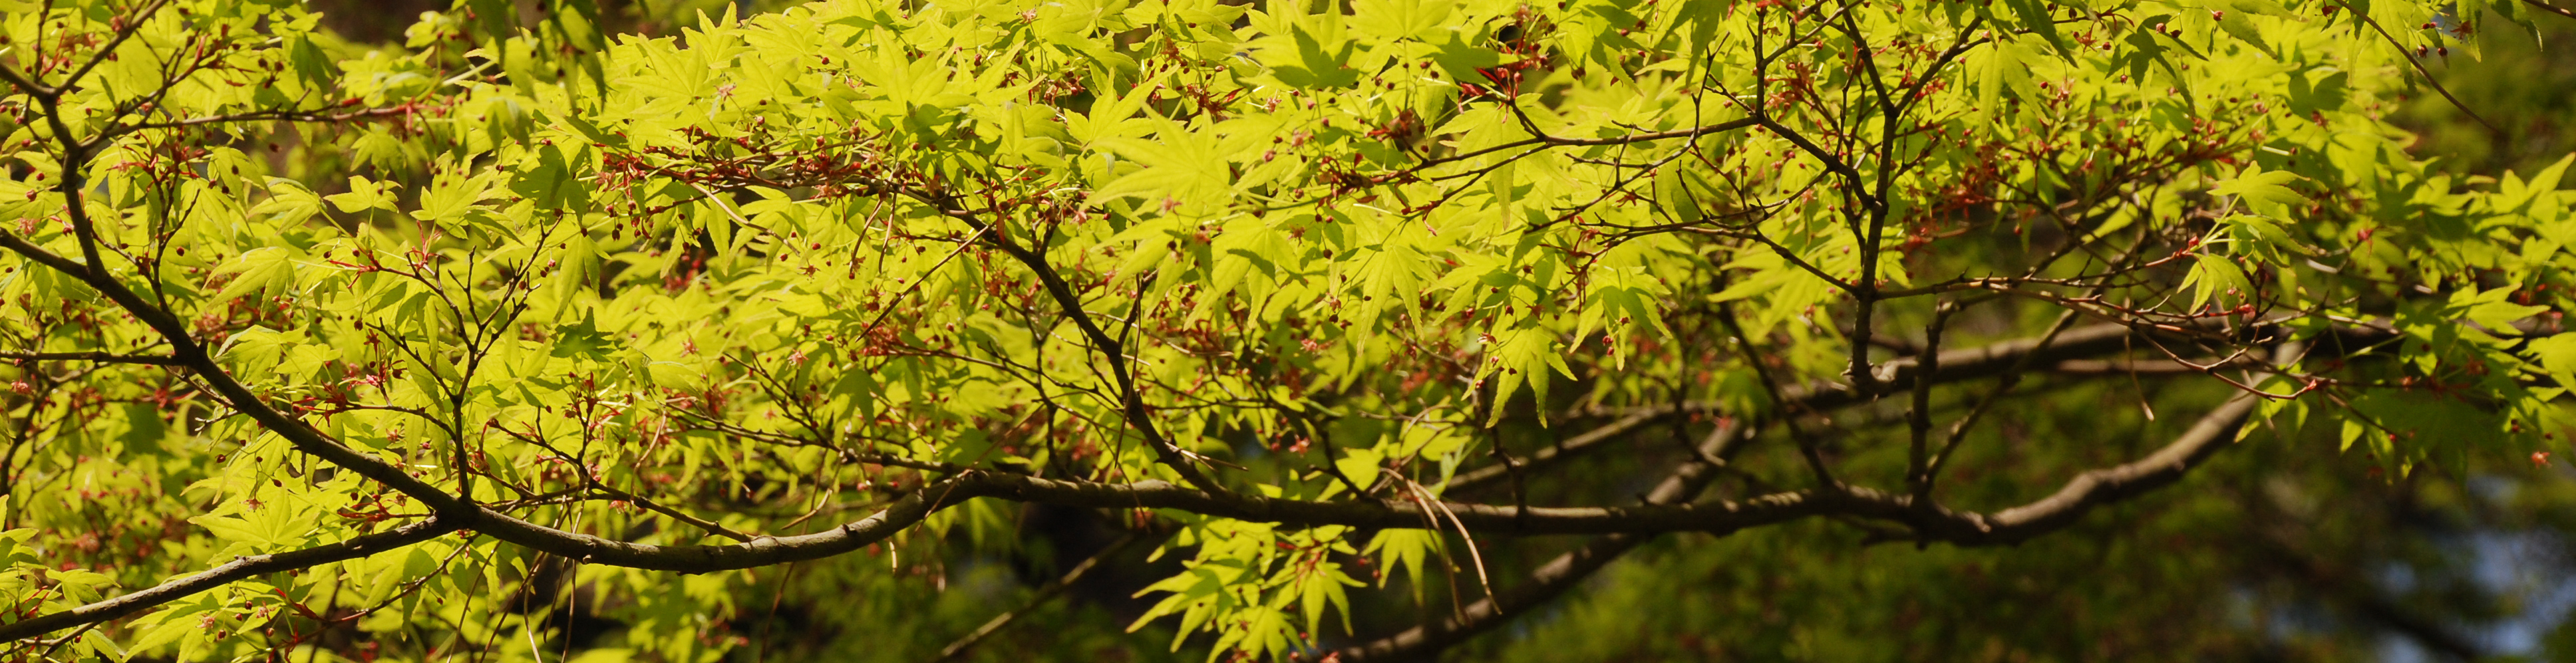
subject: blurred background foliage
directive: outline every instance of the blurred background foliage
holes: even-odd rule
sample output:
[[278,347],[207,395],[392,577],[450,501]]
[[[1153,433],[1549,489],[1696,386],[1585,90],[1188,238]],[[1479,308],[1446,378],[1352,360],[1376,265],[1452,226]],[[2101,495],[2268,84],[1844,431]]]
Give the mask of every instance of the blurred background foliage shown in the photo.
[[[1706,535],[1669,536],[1617,564],[1554,605],[1447,653],[1448,660],[1544,661],[1689,660],[1748,661],[2465,661],[2576,660],[2576,555],[2576,456],[2501,463],[2472,457],[2464,473],[2430,467],[2393,481],[2363,452],[2340,453],[2327,425],[2280,440],[2257,434],[2179,486],[2093,514],[2073,529],[2003,550],[1853,544],[1864,535],[1850,527],[1812,522],[1708,541]],[[856,570],[880,558],[863,556],[758,571],[737,612],[701,638],[738,640],[730,657],[751,661],[926,661],[994,615],[1020,607],[1066,568],[1111,545],[1116,531],[1083,511],[1022,512],[1018,535],[958,540],[946,566],[898,577]],[[2418,135],[2415,152],[2476,174],[2537,170],[2576,149],[2576,21],[2542,15],[2535,29],[2508,26],[2424,62],[2444,87],[2493,127],[2469,116],[2424,84],[2389,117]],[[1146,605],[1133,594],[1170,571],[1131,546],[1052,601],[1036,605],[964,656],[965,661],[1206,661],[1205,642],[1170,651],[1167,623],[1126,631]],[[2035,390],[2003,445],[1984,445],[2023,464],[2079,467],[2098,448],[2139,442],[2098,439],[2104,429],[2154,435],[2134,395]],[[399,48],[421,13],[448,9],[440,0],[312,0],[352,49]],[[605,27],[624,34],[672,37],[707,13],[771,11],[784,0],[601,0]],[[1449,585],[1414,588],[1428,607],[1358,604],[1351,617],[1362,633],[1395,631],[1456,600],[1479,597],[1472,570],[1448,568]],[[577,600],[554,610],[570,628],[570,661],[614,653],[626,625],[590,617]],[[1488,565],[1526,569],[1568,541],[1481,542]],[[1656,456],[1644,450],[1589,459],[1601,473],[1625,473]],[[537,24],[547,3],[520,0],[522,24]]]
[[2576,24],[2576,20],[2544,15],[2534,22],[2537,30],[2496,20],[2487,25],[2505,26],[2474,37],[2475,50],[2464,48],[2423,62],[2461,103],[2495,126],[2491,128],[2469,117],[2431,88],[2422,87],[2390,118],[2418,134],[2417,155],[2446,157],[2452,168],[2491,176],[2506,170],[2532,172],[2576,150]]

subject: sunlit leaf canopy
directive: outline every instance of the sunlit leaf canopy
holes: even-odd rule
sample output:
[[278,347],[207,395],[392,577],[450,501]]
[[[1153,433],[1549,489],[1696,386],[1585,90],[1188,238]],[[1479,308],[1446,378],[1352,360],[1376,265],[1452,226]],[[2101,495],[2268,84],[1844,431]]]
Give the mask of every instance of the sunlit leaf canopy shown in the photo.
[[[2555,335],[2570,241],[2565,165],[2494,179],[2450,174],[2403,151],[2409,136],[2382,121],[2425,58],[2532,18],[2523,4],[2372,2],[1871,2],[819,3],[754,14],[701,13],[670,37],[613,34],[596,6],[469,1],[423,16],[398,45],[350,44],[296,2],[2,2],[0,358],[8,360],[4,635],[17,657],[433,659],[465,650],[510,661],[571,654],[705,662],[747,645],[721,626],[757,614],[764,573],[868,588],[1011,548],[1032,503],[1096,513],[1177,561],[1133,623],[1214,657],[1375,659],[1427,655],[1526,610],[1648,539],[1830,520],[1875,540],[1972,547],[2041,537],[2243,444],[2340,446],[2398,475],[2541,450],[2570,423],[2555,401],[2576,377],[2576,340]],[[2124,410],[2039,473],[2016,465],[2012,402],[2083,390]],[[578,600],[626,625],[614,646],[577,647],[531,603]],[[1461,604],[1395,630],[1353,624],[1354,595]],[[1571,551],[1517,567],[1484,555],[1524,539]],[[1587,454],[1633,455],[1635,475],[1569,462]]]

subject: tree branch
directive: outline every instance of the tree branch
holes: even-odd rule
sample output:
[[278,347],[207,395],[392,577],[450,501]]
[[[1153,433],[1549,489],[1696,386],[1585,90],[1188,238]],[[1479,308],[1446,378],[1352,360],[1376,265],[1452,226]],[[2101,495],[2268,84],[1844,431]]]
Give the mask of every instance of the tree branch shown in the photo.
[[358,536],[345,541],[288,552],[245,556],[200,573],[168,581],[156,586],[79,607],[0,625],[0,642],[16,641],[63,629],[117,619],[244,578],[368,556],[418,543],[460,529],[450,518],[435,518],[399,526],[392,530]]
[[1981,531],[1953,531],[1940,538],[1964,545],[2012,543],[2065,526],[2097,506],[2119,501],[2171,484],[2233,440],[2233,435],[2261,401],[2261,396],[2241,392],[2199,419],[2192,427],[2153,454],[2130,463],[2082,473],[2045,498],[1997,512],[1988,517],[1952,518],[1983,524]]
[[1033,249],[1021,246],[994,222],[977,221],[962,207],[945,198],[928,198],[942,213],[957,217],[977,226],[987,241],[1030,269],[1050,296],[1058,302],[1064,317],[1073,322],[1109,364],[1110,373],[1119,388],[1121,414],[1155,451],[1160,462],[1170,468],[1187,483],[1214,494],[1224,495],[1230,492],[1193,462],[1201,457],[1180,447],[1163,434],[1151,419],[1151,410],[1136,385],[1123,344],[1100,327],[1084,307],[1080,297],[1044,257],[1042,245]]
[[182,364],[177,357],[156,355],[124,355],[105,352],[20,352],[0,351],[0,360],[21,361],[87,361],[91,362],[175,366]]
[[[2201,419],[2194,427],[2156,453],[2135,462],[2081,474],[2049,497],[1987,517],[1941,512],[1950,526],[1945,539],[1964,545],[2010,543],[2065,526],[2096,505],[2119,501],[2171,483],[2220,448],[2259,401],[2259,397],[2240,395]],[[1426,656],[1497,625],[1532,606],[1549,601],[1653,535],[1614,532],[1554,558],[1531,573],[1531,582],[1465,607],[1456,614],[1377,640],[1344,648],[1338,652],[1344,661],[1406,660]],[[1712,468],[1707,463],[1693,462],[1658,486],[1647,502],[1652,505],[1695,490]],[[1859,496],[1875,502],[1863,511],[1911,500],[1862,490]],[[1733,451],[1723,441],[1739,438],[1731,435],[1714,436],[1704,449],[1715,447],[1714,457]]]
[[2343,9],[2379,33],[2424,79],[2427,85],[2434,89],[2455,108],[2495,133],[2504,134],[2504,130],[2472,110],[2455,96],[2411,53],[2407,52],[2402,43],[2398,40],[2368,14],[2352,7],[2350,3],[2343,0],[2335,0]]
[[[2158,359],[2129,362],[2085,359],[2093,356],[2129,351],[2129,338],[2146,332],[2130,325],[2104,324],[2064,331],[2054,342],[2043,345],[2038,338],[2009,340],[1984,346],[1942,352],[1937,358],[1905,357],[1878,364],[1884,376],[1874,389],[1863,391],[1839,384],[1814,384],[1784,388],[1788,409],[1829,410],[1865,402],[1875,397],[1915,388],[1917,376],[1927,364],[1932,368],[1931,384],[1943,384],[1987,377],[2011,370],[2023,357],[2035,354],[2034,362],[2051,362],[2058,372],[2079,374],[2145,372],[2168,372]],[[1670,404],[1652,406],[1590,409],[1575,414],[1620,417],[1614,421],[1562,440],[1521,460],[1523,471],[1568,460],[1670,415],[1717,411],[1723,408],[1715,402],[1686,402],[1677,408]],[[1459,471],[1446,485],[1452,490],[1472,489],[1505,477],[1509,469],[1499,464]]]
[[[1337,652],[1345,662],[1410,659],[1434,653],[1497,626],[1531,607],[1551,600],[1654,535],[1619,533],[1598,538],[1554,558],[1532,571],[1528,582],[1496,595],[1491,595],[1453,614],[1380,639],[1343,648]],[[1743,425],[1725,425],[1710,433],[1695,450],[1697,459],[1684,464],[1656,486],[1642,501],[1647,504],[1666,504],[1691,500],[1714,477],[1718,465],[1734,454],[1758,427]]]
[[[2231,342],[2272,343],[2284,340],[2289,330],[2271,321],[2231,326],[2223,317],[2196,320],[2193,326],[2154,326],[2116,322],[2067,329],[2052,340],[2031,337],[1941,353],[1931,378],[1936,384],[1988,377],[2009,372],[2027,356],[2031,366],[2053,366],[2059,362],[2097,357],[2131,350],[2130,339],[2173,340],[2223,336]],[[1837,409],[1867,402],[1911,388],[1922,372],[1924,362],[1917,356],[1877,363],[1879,375],[1872,386],[1860,389],[1840,382],[1818,381],[1800,385],[1783,385],[1782,402],[1817,411]],[[2339,326],[2327,332],[2333,338],[2317,340],[2343,352],[2356,351],[2395,338],[2393,330],[2362,326]],[[1621,416],[1644,412],[1668,414],[1722,411],[1725,405],[1712,401],[1691,401],[1676,407],[1671,404],[1593,409],[1589,414]]]
[[[2240,396],[2158,455],[2131,465],[2085,473],[2049,499],[1988,517],[1914,506],[1913,499],[1864,488],[1776,493],[1738,502],[1604,507],[1539,507],[1454,503],[1429,504],[1382,499],[1322,502],[1207,492],[1156,480],[1127,484],[1082,482],[973,471],[925,486],[877,513],[826,532],[786,537],[762,537],[732,545],[660,546],[617,541],[535,525],[446,493],[393,465],[351,449],[265,404],[212,361],[176,318],[145,303],[119,283],[0,231],[0,245],[71,274],[102,292],[167,337],[182,364],[201,373],[211,391],[293,445],[412,497],[459,523],[513,544],[590,563],[685,572],[712,572],[823,558],[849,552],[909,527],[936,510],[977,496],[1098,508],[1167,508],[1242,520],[1285,524],[1417,528],[1438,515],[1469,529],[1502,534],[1584,534],[1647,533],[1682,530],[1721,533],[1819,515],[1852,516],[1912,524],[1925,538],[1972,544],[2018,541],[2068,522],[2093,506],[2172,482],[2207,453],[2253,406],[2250,396]],[[2033,353],[2046,360],[2097,354],[2125,344],[2136,328],[2116,324],[2068,330],[2043,347],[2035,338],[1944,354],[1929,379],[1953,379],[2007,369]],[[1863,401],[1876,393],[1830,383],[1785,395],[1820,409]],[[1912,360],[1881,363],[1876,390],[1906,388],[1917,378]]]

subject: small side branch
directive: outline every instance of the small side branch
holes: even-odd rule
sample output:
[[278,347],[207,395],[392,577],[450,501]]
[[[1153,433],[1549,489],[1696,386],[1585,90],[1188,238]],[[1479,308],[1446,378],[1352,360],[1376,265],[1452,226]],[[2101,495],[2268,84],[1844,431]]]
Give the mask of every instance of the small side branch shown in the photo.
[[[1528,582],[1500,594],[1489,596],[1452,614],[1387,637],[1341,649],[1338,654],[1345,663],[1388,660],[1406,660],[1424,657],[1499,625],[1537,605],[1550,601],[1629,551],[1657,535],[1618,533],[1600,537],[1554,558],[1532,571]],[[1732,425],[1719,427],[1694,449],[1697,459],[1684,464],[1656,486],[1642,501],[1653,506],[1692,500],[1758,426]]]
[[2380,34],[2424,79],[2427,85],[2435,90],[2456,109],[2490,130],[2500,134],[2504,133],[2503,129],[2481,116],[2452,94],[2414,54],[2407,52],[2402,43],[2366,13],[2357,10],[2348,3],[2338,0],[2337,4]]
[[15,361],[83,361],[99,363],[133,364],[175,366],[184,364],[178,357],[162,355],[126,355],[104,352],[18,352],[0,351],[0,360]]

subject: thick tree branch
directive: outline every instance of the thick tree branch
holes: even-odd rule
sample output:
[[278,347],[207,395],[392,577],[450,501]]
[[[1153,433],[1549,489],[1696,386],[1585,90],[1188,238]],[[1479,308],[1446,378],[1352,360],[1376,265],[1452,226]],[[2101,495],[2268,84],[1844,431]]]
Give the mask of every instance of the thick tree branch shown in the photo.
[[975,471],[922,487],[874,515],[819,534],[764,538],[733,545],[658,546],[609,540],[540,526],[476,506],[475,529],[509,542],[590,563],[685,572],[711,572],[817,559],[855,550],[910,526],[935,511],[977,496],[1101,509],[1163,508],[1248,521],[1297,526],[1335,525],[1414,529],[1443,518],[1480,533],[1531,535],[1637,533],[1688,531],[1723,533],[1814,516],[1837,515],[1911,524],[1926,538],[1968,545],[2012,543],[2061,527],[2098,505],[2118,501],[2170,483],[2221,447],[2260,399],[2239,394],[2156,454],[2129,464],[2083,473],[2048,498],[1988,515],[1916,506],[1911,497],[1863,488],[1783,492],[1737,501],[1595,507],[1522,507],[1517,505],[1369,499],[1330,502],[1246,496],[1222,496],[1159,480],[1130,483],[1099,483]]
[[[2129,464],[2084,473],[2047,498],[1986,517],[1950,514],[1952,541],[1964,544],[2006,543],[2067,525],[2094,506],[2128,498],[2170,483],[2222,446],[2259,399],[2243,394],[2204,417],[2197,425],[2153,455]],[[1416,659],[1424,657],[1506,621],[1510,617],[1557,596],[1629,550],[1651,538],[1651,534],[1618,533],[1605,536],[1556,557],[1532,572],[1528,583],[1470,605],[1453,614],[1385,638],[1340,649],[1341,659],[1350,662]],[[1652,505],[1696,490],[1714,470],[1707,463],[1693,462],[1664,481],[1646,501]],[[1722,456],[1731,450],[1723,441],[1738,438],[1712,436],[1713,455]],[[1982,527],[1977,531],[1955,529],[1959,523]],[[1910,498],[1886,496],[1882,500],[1903,501]]]
[[983,497],[1101,509],[1163,508],[1239,520],[1297,526],[1335,525],[1416,529],[1440,518],[1480,533],[1516,535],[1642,533],[1693,531],[1721,534],[1815,516],[1844,516],[1908,524],[1924,538],[1966,545],[2010,544],[2063,526],[2096,506],[2121,500],[2172,482],[2221,447],[2260,399],[2242,394],[2216,410],[2159,452],[2134,463],[2083,473],[2048,498],[1988,515],[1936,507],[1918,508],[1912,497],[1859,487],[1783,492],[1736,501],[1594,507],[1551,507],[1377,499],[1326,502],[1249,496],[1221,496],[1159,480],[1130,483],[1101,483],[971,471],[913,492],[884,510],[831,531],[791,537],[765,537],[734,545],[662,546],[614,541],[540,526],[478,507],[477,529],[503,540],[590,563],[685,572],[710,572],[816,559],[848,552],[902,530],[940,508]]
[[[350,448],[264,402],[219,366],[176,317],[150,304],[112,278],[0,230],[0,246],[78,278],[160,333],[172,346],[177,363],[197,373],[211,391],[228,404],[301,450],[421,501],[455,526],[474,529],[517,545],[589,563],[684,572],[705,572],[756,567],[832,556],[855,550],[911,526],[939,507],[981,494],[982,485],[954,480],[932,484],[902,498],[877,513],[826,532],[788,537],[759,537],[741,544],[708,546],[660,546],[622,542],[546,527],[515,518],[446,492],[391,463]],[[88,223],[76,213],[74,224]]]
[[[1427,504],[1394,500],[1323,502],[1261,498],[1226,499],[1171,483],[1097,484],[1006,474],[972,473],[926,486],[871,516],[822,533],[788,537],[765,537],[734,545],[662,546],[621,542],[547,528],[468,503],[470,520],[445,517],[307,550],[244,558],[201,574],[84,608],[0,626],[0,640],[12,640],[121,616],[244,577],[363,556],[427,539],[467,524],[497,539],[588,563],[687,572],[740,569],[828,557],[852,551],[916,524],[929,513],[972,497],[991,497],[1100,508],[1169,508],[1245,520],[1295,525],[1333,524],[1394,528],[1424,528],[1436,509],[1459,524],[1481,532],[1533,534],[1589,533],[1638,535],[1669,531],[1724,533],[1811,516],[1838,515],[1911,523],[1926,539],[1981,545],[2016,542],[2066,525],[2093,508],[2172,483],[2217,450],[2260,401],[2253,395],[2238,395],[2157,453],[2133,463],[2084,473],[2047,498],[1989,515],[1915,508],[1910,497],[1857,488],[1834,492],[1802,491],[1770,495],[1739,502],[1656,504],[1704,479],[1705,463],[1692,463],[1649,496],[1648,504],[1630,507],[1529,507],[1477,504]],[[1538,589],[1550,578],[1586,574],[1634,543],[1606,539],[1543,567]],[[1523,594],[1510,594],[1493,613],[1507,614]],[[1553,593],[1531,590],[1532,602]]]
[[117,619],[238,580],[269,573],[307,568],[333,562],[363,557],[425,541],[459,529],[453,521],[442,517],[403,525],[392,530],[358,536],[345,541],[295,551],[240,557],[207,571],[168,581],[157,586],[67,610],[0,625],[0,642],[12,642],[64,629]]
[[1956,531],[1940,538],[1965,545],[2017,542],[2067,525],[2094,507],[2126,499],[2178,481],[2193,468],[2233,441],[2235,433],[2263,399],[2255,394],[2239,393],[2197,421],[2192,427],[2153,454],[2126,464],[2082,473],[2045,498],[1997,512],[1986,518],[1967,518],[1984,526],[1981,532]]

